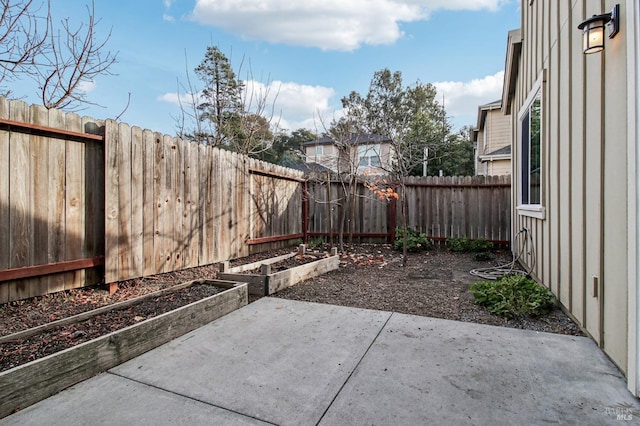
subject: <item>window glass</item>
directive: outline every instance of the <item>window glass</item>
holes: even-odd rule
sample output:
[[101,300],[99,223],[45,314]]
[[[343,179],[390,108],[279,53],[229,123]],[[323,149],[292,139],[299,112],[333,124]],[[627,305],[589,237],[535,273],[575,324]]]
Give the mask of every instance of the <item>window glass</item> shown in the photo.
[[380,145],[359,145],[358,148],[359,166],[366,167],[379,167],[381,163],[380,162]]
[[539,92],[534,98],[526,110],[521,117],[521,203],[527,205],[537,205],[541,204],[541,100]]

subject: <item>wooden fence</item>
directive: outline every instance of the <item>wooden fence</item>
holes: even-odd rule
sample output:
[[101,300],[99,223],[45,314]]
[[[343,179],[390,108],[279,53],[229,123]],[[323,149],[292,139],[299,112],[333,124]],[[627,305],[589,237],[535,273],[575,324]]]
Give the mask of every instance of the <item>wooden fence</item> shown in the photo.
[[110,120],[105,122],[0,98],[0,303],[103,282],[107,283],[213,263],[281,246],[304,237],[302,222],[304,180],[301,172],[265,163],[229,152],[200,145]]
[[[394,202],[380,201],[360,182],[356,187],[353,209],[348,210],[343,186],[336,180],[305,179],[304,173],[111,120],[102,121],[0,98],[0,303],[103,282],[107,283],[209,264],[283,246],[312,237],[337,237],[341,227],[347,235],[351,228],[356,241],[384,242],[392,240],[395,227],[401,224],[400,208]],[[509,241],[509,178],[411,178],[406,184],[409,225],[436,239],[455,237],[485,238],[502,243]],[[347,220],[339,221],[344,212]]]
[[[433,240],[442,241],[452,237],[485,238],[501,245],[508,245],[510,238],[510,176],[475,176],[471,177],[410,177],[405,184],[408,226],[425,233]],[[309,226],[308,235],[312,237],[335,238],[340,233],[341,225],[346,240],[351,229],[355,241],[371,242],[392,241],[396,226],[401,227],[403,221],[399,203],[395,199],[381,200],[361,182],[355,186],[354,213],[343,211],[351,203],[347,203],[349,188],[334,177],[315,179],[309,185]],[[343,224],[340,219],[344,213],[346,219]]]
[[0,303],[100,282],[99,265],[103,263],[104,243],[104,225],[103,221],[104,197],[103,138],[89,133],[97,133],[101,123],[95,120],[27,104],[0,98],[0,273]]
[[302,208],[302,173],[249,158],[234,153],[205,146],[108,120],[106,124],[106,248],[105,281],[110,282],[209,264],[223,260],[249,255],[253,247],[260,245],[256,250],[274,248],[274,243],[302,238],[301,214]]

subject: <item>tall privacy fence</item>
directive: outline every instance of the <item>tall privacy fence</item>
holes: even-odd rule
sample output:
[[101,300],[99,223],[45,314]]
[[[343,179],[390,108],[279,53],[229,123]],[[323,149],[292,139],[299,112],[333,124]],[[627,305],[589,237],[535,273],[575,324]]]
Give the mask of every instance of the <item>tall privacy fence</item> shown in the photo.
[[[404,220],[399,200],[406,199],[406,218],[408,227],[427,234],[432,240],[439,241],[457,237],[484,238],[501,245],[508,245],[510,238],[510,176],[436,177],[412,177],[407,179],[404,188],[383,183],[377,183],[378,189],[390,188],[399,193],[406,192],[405,197],[385,199],[381,200],[362,180],[351,186],[335,177],[327,175],[309,181],[309,202],[308,235],[336,241],[341,235],[345,241],[353,236],[355,241],[370,242],[392,242],[396,227],[402,227]],[[346,211],[352,207],[354,212]]]
[[[103,282],[109,283],[218,262],[288,245],[310,237],[337,238],[343,228],[345,242],[350,234],[354,241],[384,242],[392,240],[394,227],[401,222],[400,208],[393,202],[380,201],[361,183],[345,193],[345,186],[337,180],[306,179],[301,172],[254,160],[231,152],[197,144],[111,120],[103,121],[0,98],[0,303]],[[439,239],[453,236],[482,237],[497,241],[509,240],[509,180],[474,178],[411,179],[407,187],[409,225]]]

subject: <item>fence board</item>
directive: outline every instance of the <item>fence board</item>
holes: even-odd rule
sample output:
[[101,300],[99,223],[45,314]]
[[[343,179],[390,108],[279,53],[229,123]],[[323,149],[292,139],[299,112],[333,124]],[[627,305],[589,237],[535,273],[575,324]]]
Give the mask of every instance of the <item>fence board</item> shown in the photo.
[[[47,218],[49,225],[48,248],[48,263],[55,263],[67,260],[65,238],[67,232],[66,215],[66,196],[65,192],[66,180],[66,140],[53,138],[49,140],[49,161],[50,165],[49,184],[49,191],[51,195],[48,201],[48,211]],[[49,276],[48,292],[54,292],[64,290],[65,282],[73,281],[74,272],[65,272]],[[62,129],[66,128],[64,112],[57,110],[49,110],[49,126]]]
[[142,254],[142,272],[145,277],[156,273],[154,246],[156,215],[156,203],[155,192],[156,188],[155,149],[156,145],[154,135],[151,130],[146,129],[142,131],[142,150],[141,169],[138,171],[142,173],[142,215],[143,219],[142,230],[143,247]]
[[[10,222],[9,230],[10,240],[10,268],[27,266],[32,262],[33,256],[32,224],[33,220],[30,203],[31,198],[30,191],[31,171],[29,167],[30,148],[29,143],[29,136],[25,134],[12,134],[10,140],[10,171],[11,175]],[[19,101],[11,101],[10,106],[10,119],[15,121],[30,122],[28,105]],[[13,300],[24,298],[29,296],[28,284],[27,280],[19,280],[14,282],[10,288],[10,296]]]
[[[67,228],[65,234],[66,260],[88,258],[85,248],[85,209],[86,205],[85,190],[86,178],[85,155],[85,145],[71,140],[66,140],[66,194],[65,219]],[[65,120],[65,126],[66,130],[77,132],[83,132],[81,118],[77,114],[67,113]],[[85,281],[85,270],[73,271],[73,281],[65,281],[65,290],[83,286]]]
[[130,147],[129,164],[130,174],[127,174],[130,180],[130,186],[129,198],[131,207],[130,214],[130,275],[134,277],[139,277],[143,276],[144,270],[143,260],[144,256],[144,183],[144,170],[142,136],[142,129],[136,126],[131,127],[121,124],[126,129],[126,133],[129,135]]
[[184,196],[184,163],[183,159],[184,149],[184,141],[174,138],[172,147],[174,156],[172,173],[174,194],[174,213],[173,246],[174,253],[172,266],[171,270],[179,270],[184,268],[184,246],[185,236],[183,230]]
[[105,176],[106,187],[105,192],[105,201],[106,205],[105,216],[105,232],[106,236],[105,255],[105,281],[108,283],[116,281],[120,275],[119,266],[120,251],[119,236],[119,213],[120,215],[119,183],[118,152],[120,151],[119,142],[119,129],[117,124],[110,120],[106,122],[105,135],[105,163],[106,165]]
[[[85,251],[87,258],[91,258],[104,255],[105,226],[104,213],[105,200],[104,196],[105,186],[104,144],[99,142],[84,143],[85,149],[85,168],[86,172],[85,183],[86,200],[85,217]],[[88,117],[82,117],[82,126],[84,132],[95,135],[102,135],[104,130],[104,123]],[[85,270],[86,285],[99,284],[103,279],[103,274],[101,268],[91,268]]]
[[[32,134],[29,141],[31,150],[30,167],[32,171],[32,190],[30,208],[33,213],[33,244],[42,247],[48,247],[49,231],[48,233],[49,224],[47,215],[48,201],[50,197],[49,190],[49,150],[50,146],[47,142],[46,137]],[[35,296],[48,293],[50,276],[32,278],[29,287],[29,296]],[[48,110],[41,106],[31,105],[31,123],[44,126],[49,126]],[[48,264],[48,253],[44,250],[34,250],[34,254],[30,264]]]
[[[10,210],[9,200],[10,190],[10,160],[9,137],[9,131],[0,130],[0,269],[9,269],[10,237],[9,232],[10,226],[9,222]],[[0,96],[0,118],[5,119],[9,119],[9,105],[7,99]],[[0,303],[5,303],[9,301],[9,285],[0,285]]]
[[118,191],[119,207],[118,220],[119,234],[118,241],[119,249],[118,264],[119,274],[131,277],[135,277],[133,265],[133,253],[136,249],[133,244],[132,231],[133,210],[132,189],[132,161],[131,157],[132,153],[131,128],[126,123],[118,123],[118,160],[117,164],[118,172]]
[[153,245],[154,249],[154,268],[156,273],[161,273],[165,271],[165,266],[167,259],[165,251],[167,249],[164,241],[166,237],[165,221],[164,217],[167,211],[166,200],[166,187],[167,183],[165,162],[167,161],[165,157],[165,146],[163,134],[154,133],[154,180],[153,184],[154,188],[154,198],[156,202],[154,212],[154,241]]

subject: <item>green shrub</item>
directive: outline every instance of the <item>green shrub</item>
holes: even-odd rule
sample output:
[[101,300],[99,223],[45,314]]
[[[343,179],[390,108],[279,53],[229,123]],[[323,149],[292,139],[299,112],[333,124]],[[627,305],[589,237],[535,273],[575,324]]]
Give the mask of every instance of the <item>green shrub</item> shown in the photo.
[[[421,233],[411,228],[407,228],[407,251],[412,252],[418,252],[431,249],[432,248],[432,244],[425,233]],[[396,228],[395,236],[394,249],[399,250],[403,250],[404,233],[402,228]]]
[[450,238],[446,241],[452,251],[461,252],[473,252],[477,253],[491,250],[493,247],[493,243],[483,238],[479,238],[474,240],[464,237],[458,238]]
[[307,243],[307,247],[311,249],[314,249],[320,247],[324,244],[324,240],[322,237],[318,237],[314,239],[309,239]]
[[506,276],[496,281],[479,281],[472,284],[471,291],[477,304],[486,307],[489,312],[508,318],[512,318],[524,315],[536,316],[546,312],[554,305],[554,297],[548,290],[531,279],[525,277],[520,275],[512,275]]

